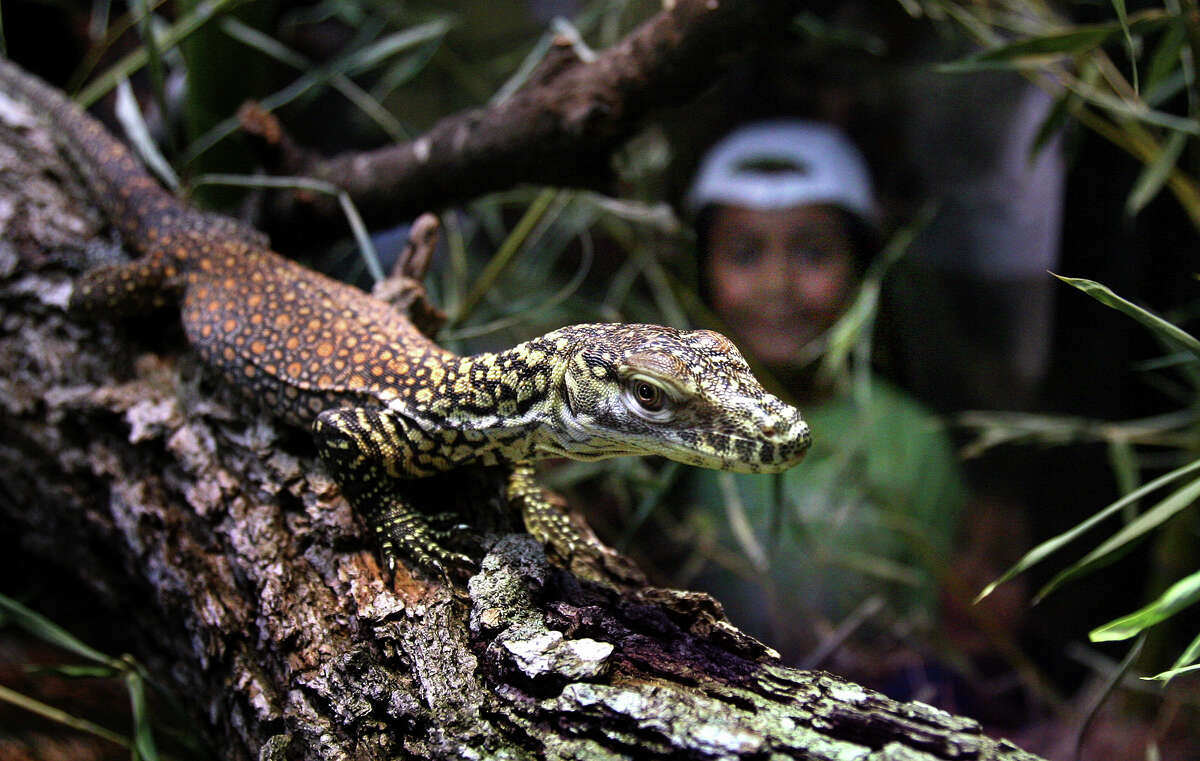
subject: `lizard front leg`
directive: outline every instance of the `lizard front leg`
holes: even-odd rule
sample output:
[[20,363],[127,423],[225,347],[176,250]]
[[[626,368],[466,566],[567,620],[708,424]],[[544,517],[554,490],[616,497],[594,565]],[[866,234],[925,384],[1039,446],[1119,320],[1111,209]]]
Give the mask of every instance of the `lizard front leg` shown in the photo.
[[377,536],[382,556],[390,572],[394,569],[399,554],[403,554],[420,566],[444,574],[449,566],[469,566],[473,563],[467,556],[446,550],[439,542],[445,533],[431,529],[424,515],[409,505],[397,488],[400,480],[431,475],[434,471],[419,466],[417,460],[426,435],[401,415],[389,410],[363,407],[327,410],[318,415],[313,425],[313,432],[320,455],[351,506],[362,515]]
[[526,531],[542,544],[551,548],[562,558],[568,560],[577,553],[584,552],[599,554],[601,549],[596,540],[578,527],[559,505],[554,504],[545,490],[536,480],[533,463],[516,463],[509,478],[506,493],[507,502],[521,511]]

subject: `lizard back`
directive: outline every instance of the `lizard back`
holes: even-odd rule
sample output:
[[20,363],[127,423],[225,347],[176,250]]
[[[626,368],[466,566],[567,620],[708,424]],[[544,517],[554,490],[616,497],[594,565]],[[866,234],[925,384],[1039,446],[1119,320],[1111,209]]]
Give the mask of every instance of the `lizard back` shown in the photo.
[[72,298],[72,306],[98,312],[138,311],[171,295],[179,299],[186,334],[206,362],[235,386],[247,390],[273,412],[293,422],[307,423],[326,407],[385,403],[420,385],[431,369],[457,358],[428,339],[398,310],[354,287],[310,270],[269,250],[262,235],[230,217],[195,210],[164,189],[120,141],[70,99],[0,57],[0,85],[4,93],[44,111],[55,126],[54,133],[126,244],[144,255],[132,264],[100,267],[82,277]]

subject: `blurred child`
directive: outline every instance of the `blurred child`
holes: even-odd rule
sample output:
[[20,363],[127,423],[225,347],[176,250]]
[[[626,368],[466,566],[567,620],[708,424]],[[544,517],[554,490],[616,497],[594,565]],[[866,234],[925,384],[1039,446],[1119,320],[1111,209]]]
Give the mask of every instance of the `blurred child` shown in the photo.
[[799,403],[815,434],[808,460],[779,477],[697,472],[691,485],[694,526],[719,547],[690,585],[711,591],[726,607],[732,621],[780,650],[788,662],[800,663],[822,637],[864,604],[884,607],[868,630],[897,632],[930,626],[937,616],[937,580],[944,570],[965,492],[949,441],[938,421],[904,393],[865,370],[865,384],[818,383],[811,368],[822,338],[850,306],[878,245],[878,212],[866,162],[848,138],[833,126],[803,121],[770,121],[743,126],[716,144],[705,157],[685,202],[697,223],[703,296],[743,351],[759,361]]

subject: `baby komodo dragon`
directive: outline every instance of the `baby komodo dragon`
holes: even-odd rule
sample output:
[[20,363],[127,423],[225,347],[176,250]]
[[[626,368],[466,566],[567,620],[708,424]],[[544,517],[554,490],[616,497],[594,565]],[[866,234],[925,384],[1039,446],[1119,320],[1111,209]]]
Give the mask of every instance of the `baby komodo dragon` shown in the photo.
[[658,454],[687,464],[747,472],[779,472],[801,460],[811,440],[799,411],[765,392],[734,345],[719,333],[634,324],[588,324],[565,327],[502,352],[460,357],[437,346],[397,310],[355,288],[301,266],[269,250],[255,232],[230,219],[192,209],[160,187],[117,139],[60,93],[0,58],[1,94],[27,102],[46,117],[127,245],[142,253],[135,261],[96,268],[77,281],[71,306],[106,315],[136,312],[169,301],[179,302],[186,335],[206,363],[231,384],[251,394],[270,412],[294,424],[311,426],[321,457],[344,495],[375,531],[389,568],[401,552],[423,567],[438,569],[463,558],[444,549],[422,514],[409,507],[397,482],[472,464],[511,466],[508,497],[520,506],[528,531],[568,553],[576,549],[575,528],[532,481],[532,461],[550,456],[589,460],[621,455]]

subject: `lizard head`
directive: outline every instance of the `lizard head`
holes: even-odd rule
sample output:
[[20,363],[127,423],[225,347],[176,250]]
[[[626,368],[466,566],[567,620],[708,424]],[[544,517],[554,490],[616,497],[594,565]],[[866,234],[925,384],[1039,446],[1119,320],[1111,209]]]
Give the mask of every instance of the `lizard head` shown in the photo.
[[576,326],[549,335],[564,360],[561,380],[553,391],[559,454],[578,459],[597,459],[616,455],[655,454],[690,465],[742,472],[780,472],[801,461],[811,442],[810,430],[798,410],[765,391],[734,344],[721,334],[706,330],[684,331],[654,325],[596,324]]

